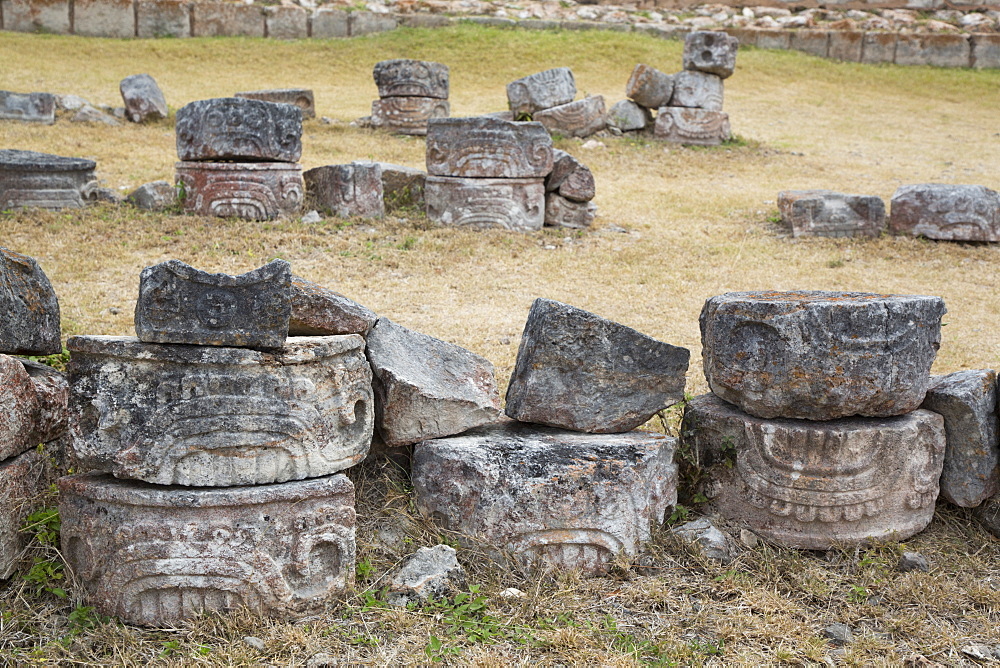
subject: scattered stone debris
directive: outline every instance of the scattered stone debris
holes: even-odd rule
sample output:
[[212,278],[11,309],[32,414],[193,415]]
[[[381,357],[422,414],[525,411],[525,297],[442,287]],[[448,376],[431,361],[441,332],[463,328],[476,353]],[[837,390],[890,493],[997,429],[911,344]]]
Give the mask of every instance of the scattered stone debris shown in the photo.
[[425,603],[432,599],[437,600],[449,599],[468,588],[464,568],[458,563],[456,549],[446,545],[440,544],[433,547],[422,547],[408,559],[394,575],[389,586],[386,600],[390,605],[405,606],[411,603]]
[[53,124],[55,120],[55,96],[48,93],[18,93],[10,91],[0,90],[0,119],[16,120],[46,124]]
[[841,623],[832,623],[824,628],[822,632],[823,637],[829,640],[833,645],[840,646],[845,646],[853,642],[853,634],[852,630],[848,625]]
[[74,114],[70,120],[72,122],[102,123],[109,126],[116,127],[121,125],[114,117],[89,105],[84,105]]

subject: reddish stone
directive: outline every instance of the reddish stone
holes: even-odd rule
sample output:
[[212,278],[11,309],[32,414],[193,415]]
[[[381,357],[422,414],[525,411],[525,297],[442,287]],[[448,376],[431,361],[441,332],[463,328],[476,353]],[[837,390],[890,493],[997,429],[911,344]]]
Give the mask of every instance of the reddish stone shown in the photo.
[[46,365],[24,359],[20,359],[33,384],[39,410],[35,426],[35,440],[39,443],[49,443],[60,437],[66,432],[68,425],[68,404],[69,388],[67,379],[65,374]]
[[354,334],[367,335],[378,318],[376,314],[365,307],[332,290],[294,275],[291,281],[291,317],[288,329],[289,336],[316,336]]
[[35,387],[30,376],[19,359],[5,355],[0,355],[0,421],[0,461],[18,455],[35,446],[40,442],[37,437],[36,424],[40,417],[41,411]]
[[969,36],[964,34],[925,34],[917,35],[899,34],[896,48],[895,59],[896,65],[928,65],[940,67],[969,67],[971,63],[971,49]]
[[200,215],[241,218],[251,220],[268,220],[284,215],[292,215],[299,211],[303,198],[304,187],[301,166],[293,163],[263,163],[179,162],[175,164],[177,182],[183,186],[184,211]]

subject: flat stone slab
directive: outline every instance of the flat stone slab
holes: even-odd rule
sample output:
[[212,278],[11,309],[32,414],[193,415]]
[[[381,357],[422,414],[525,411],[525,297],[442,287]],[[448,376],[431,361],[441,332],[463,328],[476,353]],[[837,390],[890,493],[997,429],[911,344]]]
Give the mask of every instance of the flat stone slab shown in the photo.
[[359,463],[368,454],[374,415],[370,370],[364,355],[364,339],[356,335],[291,338],[278,351],[268,352],[239,348],[143,343],[132,337],[77,336],[67,342],[72,353],[70,410],[75,453],[84,469],[108,471],[121,478],[143,480],[160,485],[210,486],[255,485],[329,475]]
[[545,126],[548,131],[566,136],[583,138],[588,137],[604,129],[607,124],[605,104],[603,96],[595,95],[586,98],[535,112],[532,119]]
[[48,93],[22,93],[0,90],[0,119],[51,124],[55,123],[55,96]]
[[577,91],[572,71],[567,67],[560,67],[536,73],[509,83],[506,87],[509,108],[517,120],[522,115],[532,115],[537,111],[568,103],[574,99]]
[[712,392],[755,416],[826,420],[855,415],[879,417],[903,414],[920,407],[929,384],[929,372],[940,343],[940,323],[946,308],[940,297],[809,291],[777,292],[732,292],[707,299],[700,316],[705,375]]
[[4,499],[0,506],[0,580],[10,578],[24,561],[24,552],[30,541],[30,534],[22,530],[27,517],[44,506],[44,494],[52,478],[49,468],[47,454],[36,449],[30,449],[22,454],[0,461],[0,498]]
[[892,197],[888,226],[891,233],[925,237],[939,240],[1000,242],[1000,193],[980,185],[920,184],[901,186]]
[[176,113],[176,146],[180,161],[206,161],[217,160],[297,162],[302,155],[302,110],[295,105],[274,103],[236,97],[194,101],[184,106]]
[[496,118],[481,116],[462,118],[432,119],[428,125],[426,163],[428,175],[476,178],[543,178],[553,169],[552,141],[545,127],[537,122],[511,122]]
[[686,36],[682,60],[684,70],[706,72],[724,79],[732,75],[734,71],[739,43],[738,39],[720,31],[695,31]]
[[316,336],[358,334],[366,336],[379,317],[374,312],[342,295],[330,289],[292,274],[290,285],[291,314],[288,326],[288,335],[293,336]]
[[207,216],[232,217],[250,220],[269,220],[284,216],[293,216],[300,210],[304,196],[304,185],[301,166],[295,163],[239,162],[192,162],[175,163],[176,180],[182,189],[183,210],[188,213]]
[[674,86],[674,80],[673,76],[645,64],[639,64],[634,67],[626,86],[626,96],[642,107],[649,109],[656,109],[668,105],[673,94]]
[[141,123],[151,120],[163,119],[167,117],[168,109],[164,95],[153,77],[147,74],[136,74],[124,78],[120,83],[119,87],[124,102],[126,119],[136,123]]
[[529,231],[541,229],[544,223],[545,197],[545,187],[543,178],[529,179],[479,179],[433,176],[427,176],[425,183],[425,199],[428,217],[431,221],[448,226],[480,228],[501,228],[517,231]]
[[783,191],[778,194],[777,201],[783,224],[791,233],[793,237],[811,236],[834,237],[877,237],[885,230],[886,224],[885,204],[879,196],[840,193],[828,190],[805,190]]
[[99,613],[141,626],[170,626],[205,611],[223,613],[245,607],[268,618],[290,619],[320,612],[352,586],[356,561],[354,485],[343,474],[281,484],[219,489],[198,489],[156,486],[93,473],[60,478],[61,549],[79,582],[85,601]]
[[316,117],[314,93],[312,89],[300,88],[286,88],[282,89],[271,89],[252,91],[236,92],[234,97],[250,99],[274,103],[290,104],[297,106],[301,110],[303,119],[311,119]]
[[674,92],[669,106],[695,108],[718,112],[722,111],[724,96],[724,86],[722,78],[716,75],[698,71],[685,70],[674,75]]
[[545,219],[544,225],[550,227],[561,227],[573,229],[582,229],[590,227],[596,217],[597,207],[593,202],[579,202],[571,200],[554,193],[546,193]]
[[387,130],[397,134],[423,136],[427,134],[428,121],[433,118],[447,118],[450,114],[450,106],[447,100],[428,97],[405,97],[400,96],[382,98],[372,102],[371,123],[373,127]]
[[944,418],[947,442],[943,473],[940,482],[942,496],[953,504],[963,507],[976,507],[996,493],[1000,487],[1000,444],[997,439],[1000,434],[997,412],[997,373],[991,369],[961,371],[942,376],[932,376],[927,394],[921,407],[941,414]]
[[506,414],[516,420],[593,433],[616,433],[629,431],[643,424],[657,412],[682,400],[690,354],[689,350],[659,341],[626,326],[607,320],[587,311],[552,300],[539,298],[535,300],[528,315],[506,397]]
[[304,172],[303,176],[310,208],[330,213],[341,218],[357,217],[370,218],[382,218],[385,214],[381,168],[380,163],[355,161],[349,164],[321,166]]
[[686,444],[693,448],[708,476],[704,490],[715,510],[728,519],[747,526],[754,532],[787,547],[818,550],[863,544],[870,540],[904,540],[927,527],[933,516],[945,451],[944,419],[925,409],[890,418],[850,418],[821,422],[783,419],[767,420],[752,416],[708,393],[694,398],[687,404],[684,429]]
[[0,352],[19,355],[48,355],[62,352],[59,303],[56,295],[46,275],[34,258],[0,247],[0,284],[3,288],[0,292],[0,312],[3,316],[0,320]]
[[458,346],[403,327],[385,318],[380,318],[367,336],[367,354],[374,377],[376,427],[384,444],[391,448],[433,438],[453,435],[495,421],[499,416],[500,402],[492,363],[484,358]]
[[607,114],[607,125],[612,128],[616,128],[624,132],[641,131],[653,125],[653,118],[649,109],[631,100],[622,100],[612,105]]
[[547,192],[555,192],[567,199],[579,202],[586,202],[594,198],[595,192],[595,182],[592,172],[583,163],[567,152],[556,149],[554,153],[553,168],[546,178],[545,184]]
[[378,62],[374,67],[373,74],[380,98],[393,97],[421,97],[443,99],[449,99],[449,66],[440,63],[408,59],[393,59]]
[[458,436],[425,441],[415,446],[412,474],[416,506],[422,514],[490,549],[512,553],[527,564],[548,564],[561,569],[577,569],[594,575],[605,571],[618,553],[635,555],[650,538],[650,524],[661,524],[666,509],[676,503],[677,469],[673,461],[676,440],[660,434],[641,432],[611,435],[583,434],[507,421]]
[[0,208],[5,209],[34,207],[50,209],[79,208],[92,199],[97,185],[94,174],[96,163],[92,160],[66,157],[31,151],[0,149]]
[[654,137],[679,144],[711,146],[719,145],[732,137],[728,115],[723,112],[700,109],[673,107],[662,107],[658,111],[654,127]]

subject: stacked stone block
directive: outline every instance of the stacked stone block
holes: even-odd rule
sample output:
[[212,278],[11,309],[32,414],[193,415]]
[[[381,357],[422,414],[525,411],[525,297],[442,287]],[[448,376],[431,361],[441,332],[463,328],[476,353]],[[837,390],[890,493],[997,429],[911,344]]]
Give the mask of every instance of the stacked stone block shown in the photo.
[[570,68],[562,67],[536,73],[509,83],[506,88],[509,109],[514,120],[533,120],[541,123],[549,132],[565,136],[588,137],[604,129],[607,125],[604,98],[598,95],[574,101],[577,92],[574,77]]
[[71,158],[25,150],[1,149],[0,154],[0,209],[36,207],[50,209],[78,208],[94,200],[98,185],[94,173],[96,162],[81,158]]
[[371,123],[373,127],[386,129],[397,134],[412,135],[427,135],[428,120],[435,118],[445,118],[450,115],[449,98],[449,67],[440,63],[407,59],[396,59],[378,62],[374,67],[373,74],[380,98],[372,103]]

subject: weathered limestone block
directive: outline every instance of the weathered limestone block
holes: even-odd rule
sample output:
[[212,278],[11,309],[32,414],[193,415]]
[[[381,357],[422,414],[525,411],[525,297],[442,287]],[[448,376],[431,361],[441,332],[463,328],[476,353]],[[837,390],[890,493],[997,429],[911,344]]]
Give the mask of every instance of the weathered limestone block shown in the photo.
[[274,89],[254,91],[236,92],[234,97],[258,100],[266,102],[288,104],[294,105],[300,108],[304,119],[316,117],[314,95],[312,89],[296,88],[288,88],[286,89]]
[[499,416],[500,402],[492,364],[484,358],[458,346],[405,328],[385,318],[380,318],[367,336],[367,353],[373,374],[376,424],[378,432],[386,446],[393,447],[461,433],[469,429],[495,421]]
[[432,599],[437,600],[449,599],[466,589],[467,581],[464,569],[457,560],[455,548],[440,543],[433,547],[423,547],[409,557],[393,575],[386,600],[390,605],[405,606],[411,603],[425,603]]
[[96,37],[115,38],[135,38],[135,11],[133,0],[73,0],[73,33],[77,35]]
[[879,417],[903,414],[920,407],[929,384],[929,372],[940,343],[941,318],[947,309],[940,297],[816,291],[773,292],[732,292],[707,299],[700,316],[705,375],[712,392],[747,412],[766,419],[778,417],[825,420],[856,415]]
[[724,87],[723,80],[719,76],[698,71],[686,70],[674,75],[674,92],[669,106],[695,108],[719,112],[723,109]]
[[188,3],[184,0],[136,0],[136,27],[137,37],[144,39],[169,37],[180,38],[185,38],[191,35],[189,10]]
[[653,125],[653,118],[650,110],[630,100],[621,100],[613,105],[607,113],[607,123],[609,127],[616,128],[624,132],[643,130]]
[[367,454],[373,427],[372,376],[364,355],[364,339],[358,335],[292,338],[278,351],[143,343],[131,337],[72,337],[67,344],[73,354],[70,369],[70,407],[75,453],[84,467],[162,485],[222,486],[262,484],[329,475],[359,463]]
[[190,3],[192,37],[220,37],[233,36],[264,37],[265,33],[264,16],[260,5],[246,5],[224,2],[209,1]]
[[353,584],[356,557],[354,485],[343,474],[281,484],[219,489],[198,489],[154,486],[93,473],[65,477],[59,480],[62,552],[82,586],[85,600],[99,613],[116,617],[128,623],[150,626],[171,625],[204,611],[227,612],[245,607],[266,617],[289,618],[320,612]]
[[913,34],[899,33],[895,53],[895,64],[900,65],[930,65],[940,67],[971,67],[971,51],[970,36],[966,34]]
[[734,71],[739,41],[723,32],[715,31],[696,31],[686,35],[683,56],[683,70],[699,71],[713,74],[725,79],[732,75]]
[[586,202],[594,198],[595,192],[595,183],[592,171],[576,158],[564,151],[556,149],[553,153],[554,158],[552,170],[545,179],[546,192],[556,192],[561,196],[567,199],[579,202]]
[[945,451],[944,420],[937,414],[923,409],[889,418],[848,418],[822,422],[782,419],[768,420],[752,416],[708,393],[695,398],[686,407],[684,431],[709,478],[704,491],[717,511],[727,519],[747,525],[752,531],[788,547],[823,550],[840,545],[858,545],[870,539],[904,540],[925,528],[932,520]]
[[344,38],[349,36],[349,26],[348,11],[322,6],[312,14],[312,31],[311,36],[316,39]]
[[631,430],[643,424],[657,412],[683,399],[685,378],[690,356],[690,351],[654,339],[633,329],[572,306],[551,300],[539,298],[535,300],[528,315],[506,397],[506,415],[517,420],[594,433],[617,433]]
[[349,164],[339,165],[327,165],[308,170],[303,175],[310,207],[344,218],[355,216],[367,218],[382,218],[385,213],[382,185],[381,167],[379,163],[355,161]]
[[596,216],[597,206],[592,202],[580,202],[571,200],[554,193],[547,193],[545,199],[546,203],[544,225],[551,227],[561,227],[575,229],[589,228]]
[[633,70],[627,83],[625,95],[639,105],[648,109],[655,109],[668,105],[673,94],[674,88],[674,77],[648,65],[638,64]]
[[44,492],[49,484],[51,476],[48,465],[47,455],[37,449],[31,449],[16,456],[0,461],[0,499],[4,499],[0,506],[0,580],[10,577],[22,561],[23,553],[29,541],[29,534],[21,530],[27,517],[44,506]]
[[861,31],[839,30],[833,30],[829,32],[828,57],[831,59],[849,62],[860,62],[864,49],[864,40],[866,33]]
[[320,336],[354,334],[366,336],[378,318],[375,313],[363,306],[332,290],[292,274],[290,284],[291,306],[291,315],[288,326],[288,335],[293,336]]
[[[829,47],[829,32],[823,30],[803,29],[791,31],[789,48],[793,50],[801,51],[822,58],[827,58]],[[868,33],[865,35],[872,35],[877,33]],[[865,50],[867,52],[867,41]]]
[[96,162],[86,159],[65,157],[31,151],[0,149],[0,209],[35,207],[51,209],[79,208],[92,199],[97,185],[94,174]]
[[279,348],[284,344],[289,325],[291,272],[289,262],[278,260],[238,276],[201,271],[178,260],[170,260],[144,269],[140,275],[139,293],[134,318],[137,337],[142,342],[261,348]]
[[428,219],[441,224],[451,226],[479,228],[498,227],[518,231],[540,230],[544,224],[545,188],[543,179],[470,179],[453,177],[427,176],[425,183],[425,199]]
[[158,180],[140,186],[127,196],[127,201],[141,209],[153,211],[162,211],[174,205],[178,200],[178,190],[166,180]]
[[677,469],[673,461],[676,440],[660,434],[635,431],[626,434],[606,435],[583,434],[507,421],[459,436],[425,441],[415,446],[412,474],[417,510],[476,542],[512,553],[528,564],[548,563],[560,569],[577,569],[589,573],[602,573],[618,553],[635,555],[650,536],[650,523],[661,524],[665,510],[676,502]]
[[70,8],[70,0],[50,0],[46,2],[39,2],[31,0],[0,0],[0,14],[2,14],[4,30],[20,32],[42,32],[56,34],[67,34],[71,33]]
[[126,77],[120,83],[120,91],[124,102],[126,118],[131,121],[137,123],[166,118],[168,111],[165,97],[153,77],[147,74],[139,74]]
[[176,142],[178,157],[183,161],[224,160],[295,162],[301,157],[302,111],[295,105],[274,103],[236,97],[194,101],[184,106],[176,113]]
[[183,207],[185,212],[199,215],[240,218],[250,220],[268,220],[284,216],[292,216],[300,210],[304,195],[304,186],[301,167],[298,163],[266,162],[192,162],[175,163],[176,180],[183,189]]
[[0,120],[16,120],[51,124],[55,123],[55,96],[48,93],[19,93],[0,90]]
[[986,187],[977,185],[933,184],[899,186],[892,198],[888,226],[891,233],[925,237],[939,240],[1000,242],[1000,193]]
[[57,297],[47,277],[35,259],[0,247],[0,284],[3,288],[0,292],[0,312],[3,316],[0,320],[0,352],[21,355],[48,355],[62,352],[60,322],[60,311]]
[[349,33],[352,37],[361,35],[370,34],[395,30],[399,24],[399,20],[395,14],[382,14],[369,11],[353,11],[348,13],[349,29]]
[[40,406],[34,383],[20,359],[6,355],[0,355],[0,462],[20,454],[40,443],[36,426],[40,416]]
[[418,169],[384,162],[378,162],[381,169],[383,198],[386,211],[390,211],[405,207],[411,207],[424,208],[424,192],[426,172]]
[[940,481],[941,495],[950,502],[963,507],[975,507],[996,493],[1000,487],[1000,444],[997,439],[1000,434],[997,412],[997,373],[991,369],[961,371],[942,376],[932,376],[927,394],[921,407],[941,414],[944,418],[947,441],[943,472]]
[[662,107],[658,112],[654,128],[654,136],[671,142],[689,145],[700,145],[711,146],[718,145],[731,138],[729,118],[726,113],[701,109],[674,107]]
[[888,33],[866,32],[864,35],[862,54],[860,62],[867,63],[893,63],[895,60],[895,55],[898,37],[896,33],[892,32]]
[[517,118],[524,114],[530,115],[540,110],[571,102],[576,96],[575,81],[571,70],[567,67],[546,70],[508,83],[506,89],[509,108]]
[[448,101],[437,98],[421,97],[388,97],[373,101],[371,119],[372,127],[385,129],[398,134],[422,136],[427,134],[428,121],[433,118],[447,118],[450,114],[450,107]]
[[885,204],[879,196],[847,194],[826,190],[809,190],[783,191],[778,194],[777,202],[783,224],[791,233],[793,237],[810,236],[837,237],[877,237],[884,231],[886,223]]
[[607,124],[604,98],[598,94],[558,106],[538,111],[533,114],[533,119],[542,124],[551,133],[556,133],[568,136],[586,138],[604,129]]
[[419,97],[449,99],[449,66],[440,63],[407,59],[383,60],[374,66],[373,75],[380,98],[391,97]]
[[[68,426],[68,404],[69,390],[68,381],[65,374],[47,365],[25,359],[19,359],[32,383],[38,409],[37,417],[34,423],[35,439],[29,446],[55,441],[66,433]],[[7,382],[3,387],[10,388],[11,384]],[[5,449],[0,443],[0,453]],[[0,454],[1,459],[9,456]]]
[[273,39],[292,40],[308,38],[308,30],[309,14],[305,8],[292,5],[281,5],[279,6],[265,6],[264,13],[265,29],[268,38]]
[[426,163],[428,175],[476,178],[543,178],[552,170],[553,162],[552,140],[541,122],[513,122],[481,116],[461,118],[433,119],[428,124]]

